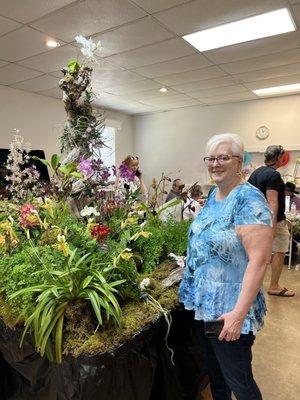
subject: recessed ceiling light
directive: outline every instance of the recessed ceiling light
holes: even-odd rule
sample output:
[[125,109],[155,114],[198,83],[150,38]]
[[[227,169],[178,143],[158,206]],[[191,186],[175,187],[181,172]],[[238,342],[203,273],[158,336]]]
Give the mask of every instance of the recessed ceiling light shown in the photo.
[[259,89],[253,90],[251,91],[258,96],[265,96],[277,94],[286,94],[298,92],[300,91],[300,83],[297,83],[293,84],[279,86]]
[[46,43],[47,46],[53,48],[55,48],[59,46],[60,44],[56,41],[52,39],[51,40],[47,40]]
[[295,25],[287,7],[269,12],[234,22],[222,25],[183,36],[183,39],[187,41],[196,48],[201,51],[205,51],[248,41],[280,34],[296,30]]
[[168,91],[168,89],[164,87],[163,87],[159,89],[159,91],[164,93]]

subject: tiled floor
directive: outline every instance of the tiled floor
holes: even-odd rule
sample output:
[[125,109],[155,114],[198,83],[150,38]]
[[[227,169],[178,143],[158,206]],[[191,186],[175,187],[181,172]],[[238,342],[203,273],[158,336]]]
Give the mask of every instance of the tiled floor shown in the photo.
[[[296,291],[296,296],[292,298],[284,298],[266,295],[268,312],[265,322],[265,327],[258,335],[253,350],[253,367],[254,375],[263,395],[264,400],[300,400],[300,271],[289,270],[285,266],[281,278],[281,284]],[[208,387],[202,395],[205,400],[212,400]],[[269,270],[265,279],[265,287],[266,289],[269,278]]]

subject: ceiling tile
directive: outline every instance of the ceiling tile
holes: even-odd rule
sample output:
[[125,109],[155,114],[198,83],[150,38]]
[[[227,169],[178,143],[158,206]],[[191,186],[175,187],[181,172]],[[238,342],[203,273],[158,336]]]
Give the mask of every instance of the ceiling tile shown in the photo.
[[60,71],[62,70],[57,70],[59,71],[54,71],[48,74],[57,78],[60,78],[60,80],[63,76],[62,72]]
[[163,109],[164,110],[174,109],[178,108],[194,106],[198,106],[204,104],[199,101],[200,100],[196,100],[190,99],[192,100],[180,101],[176,102],[167,104],[159,107]]
[[59,79],[49,75],[43,75],[38,77],[21,82],[15,84],[10,86],[18,89],[25,90],[32,92],[37,92],[47,90],[53,88],[58,87]]
[[248,72],[241,74],[235,74],[234,77],[242,82],[251,82],[255,81],[260,80],[270,79],[282,76],[286,76],[290,75],[299,74],[300,68],[300,63],[293,63],[295,64],[286,65],[283,69],[281,66],[270,68],[263,69],[255,71]]
[[107,93],[104,91],[99,91],[97,92],[96,93],[97,97],[95,100],[99,101],[104,102],[111,105],[114,104],[125,104],[132,101],[132,99],[129,99],[123,96],[110,94],[111,93]]
[[177,74],[174,74],[167,76],[155,78],[155,80],[165,85],[178,85],[178,84],[191,82],[220,77],[227,75],[228,74],[216,66],[210,66],[210,67],[199,69],[194,71],[190,71]]
[[210,66],[212,63],[201,54],[192,54],[194,55],[187,56],[177,59],[169,61],[163,62],[142,67],[135,69],[134,71],[146,77],[153,78],[183,72],[199,69],[205,67]]
[[108,71],[94,71],[92,83],[93,87],[102,88],[114,87],[118,85],[122,85],[128,83],[132,83],[142,81],[146,79],[138,75],[129,71],[120,69],[119,67],[114,70]]
[[26,23],[34,20],[46,14],[54,11],[76,1],[77,0],[54,0],[48,1],[42,0],[28,0],[24,1],[16,0],[0,0],[0,4],[1,14],[21,22]]
[[241,93],[229,94],[225,96],[218,96],[205,98],[201,98],[201,101],[206,104],[214,104],[231,102],[235,102],[249,100],[254,100],[259,98],[252,93],[248,92],[243,92],[245,93]]
[[190,97],[183,95],[178,95],[168,99],[150,99],[142,101],[146,104],[152,105],[153,106],[157,106],[161,107],[170,105],[170,106],[179,104],[188,103],[199,104],[199,100],[197,99],[191,99]]
[[102,47],[100,54],[101,57],[103,57],[134,49],[146,45],[165,40],[174,36],[164,28],[151,17],[146,17],[116,29],[100,35],[96,35],[93,39],[96,43],[99,39]]
[[212,88],[209,88],[196,91],[188,92],[187,94],[194,98],[209,97],[216,96],[220,96],[235,93],[245,92],[245,86],[241,85],[231,85],[233,86],[228,86]]
[[132,99],[140,101],[145,101],[148,99],[160,99],[169,98],[179,94],[179,93],[171,89],[164,93],[159,91],[158,89],[152,89],[154,90],[150,90],[136,93],[128,94],[125,96],[129,99]]
[[113,107],[114,109],[128,111],[131,109],[147,109],[151,108],[152,110],[152,107],[138,102],[134,102],[120,103],[112,104],[104,100],[100,100],[102,99],[100,98],[95,102],[96,104],[94,105],[100,106],[104,106]]
[[150,13],[152,13],[167,9],[181,4],[189,1],[191,0],[140,0],[134,0],[132,1],[141,7],[145,10]]
[[138,82],[124,85],[120,85],[112,88],[106,88],[105,91],[112,94],[121,94],[133,93],[141,91],[144,91],[148,89],[155,89],[155,88],[159,89],[161,86],[160,84],[150,80],[145,80]]
[[300,83],[300,73],[293,75],[280,77],[269,79],[264,80],[260,80],[255,82],[244,83],[244,86],[250,89],[251,90],[265,88],[269,87],[287,85],[289,84]]
[[9,63],[1,60],[0,61],[0,67],[1,67],[8,64]]
[[293,5],[292,8],[292,15],[297,26],[299,27],[300,25],[300,4],[296,4],[298,5]]
[[286,6],[286,0],[250,0],[252,1],[230,0],[223,1],[217,0],[196,0],[162,12],[155,14],[155,17],[173,31],[180,35],[191,33],[204,29],[237,20],[275,9]]
[[286,51],[253,58],[242,61],[240,61],[219,65],[223,70],[231,74],[241,73],[246,72],[253,71],[270,67],[281,66],[298,62],[300,62],[300,49],[293,49]]
[[85,36],[95,34],[142,17],[147,15],[138,7],[126,0],[84,0],[62,10],[41,19],[33,23],[32,26],[56,37],[66,41],[73,41],[76,35],[81,34]]
[[298,29],[297,31],[271,37],[251,41],[205,52],[205,56],[213,62],[217,64],[229,63],[230,62],[248,59],[288,50],[298,48],[300,47],[300,32]]
[[152,64],[169,60],[177,58],[195,53],[195,50],[190,46],[185,43],[183,39],[178,38],[172,39],[156,44],[146,46],[142,48],[130,51],[120,54],[108,57],[107,59],[116,64],[124,67],[129,69],[133,69],[142,66]]
[[9,85],[35,77],[40,75],[40,73],[36,71],[13,64],[10,64],[1,68],[0,69],[0,84],[5,85]]
[[300,3],[300,0],[288,0],[290,4],[295,4]]
[[240,82],[237,82],[234,78],[230,77],[222,77],[220,78],[210,79],[206,80],[188,83],[183,84],[179,85],[173,85],[172,88],[181,92],[190,92],[204,89],[209,88],[213,88],[217,87],[233,85]]
[[[21,24],[17,22],[7,18],[0,16],[0,36],[5,34],[21,26]],[[1,4],[0,6],[1,8]],[[2,10],[1,11],[2,13]]]
[[76,59],[78,54],[78,49],[70,45],[66,45],[47,51],[47,52],[27,59],[22,61],[18,62],[18,64],[26,66],[47,73],[66,67],[67,64],[70,59]]
[[48,50],[48,48],[45,43],[48,37],[44,34],[33,29],[28,27],[23,27],[4,36],[0,37],[0,58],[11,62],[21,60],[28,57],[44,52]]
[[55,87],[57,88],[54,88],[38,92],[38,94],[39,94],[43,95],[60,99],[62,99],[62,92],[60,88],[59,87]]

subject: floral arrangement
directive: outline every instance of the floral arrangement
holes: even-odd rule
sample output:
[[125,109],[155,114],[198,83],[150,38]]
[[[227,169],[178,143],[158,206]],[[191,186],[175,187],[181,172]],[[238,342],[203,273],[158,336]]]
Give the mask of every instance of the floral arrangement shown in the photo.
[[35,166],[33,165],[29,167],[28,164],[30,159],[29,152],[31,149],[30,143],[24,141],[24,138],[20,135],[18,130],[16,128],[13,141],[11,142],[9,155],[8,155],[6,167],[7,172],[6,179],[8,182],[7,188],[15,198],[22,198],[26,197],[30,194],[37,194],[40,188],[38,184],[39,174]]
[[[152,187],[155,192],[149,205],[137,202],[137,193],[129,193],[122,199],[106,189],[110,174],[115,173],[115,168],[108,170],[100,159],[94,157],[93,147],[103,146],[101,134],[104,124],[104,116],[95,115],[91,105],[92,94],[89,88],[92,69],[77,61],[70,61],[59,84],[63,91],[67,120],[61,140],[63,150],[68,152],[67,157],[53,155],[49,161],[37,159],[50,169],[52,178],[50,186],[38,192],[32,183],[38,180],[37,174],[26,170],[27,157],[23,140],[18,136],[12,145],[8,165],[10,176],[10,200],[0,200],[0,315],[6,325],[15,327],[22,323],[25,327],[22,342],[31,331],[37,351],[51,360],[62,361],[63,355],[69,353],[77,355],[87,351],[92,352],[106,351],[128,339],[160,313],[167,317],[167,311],[177,303],[177,287],[164,287],[162,282],[178,264],[174,262],[164,262],[171,252],[183,257],[185,251],[189,221],[169,221],[165,223],[160,220],[160,211],[155,212],[155,203],[168,178],[164,177]],[[85,38],[77,37],[77,41],[83,44],[82,53],[89,59],[93,59],[94,51],[100,46]],[[125,170],[120,173],[128,174]]]

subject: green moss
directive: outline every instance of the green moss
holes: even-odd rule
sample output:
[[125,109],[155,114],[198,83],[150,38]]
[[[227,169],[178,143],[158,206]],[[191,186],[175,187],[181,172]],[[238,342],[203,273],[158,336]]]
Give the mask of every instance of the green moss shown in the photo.
[[12,313],[12,310],[10,305],[4,300],[2,296],[0,296],[0,317],[3,321],[6,326],[12,329],[13,328],[20,322],[24,322],[25,321],[20,321],[18,317]]
[[[77,325],[76,334],[71,331],[66,335],[64,352],[65,354],[69,353],[76,357],[83,354],[87,354],[92,355],[110,351],[129,340],[144,327],[157,318],[158,314],[157,310],[152,307],[152,305],[145,302],[135,302],[125,305],[123,308],[122,326],[118,328],[111,326],[88,336],[86,331],[83,331],[81,327]],[[178,287],[173,287],[163,291],[158,298],[159,301],[163,308],[170,310],[175,307],[178,302]]]

